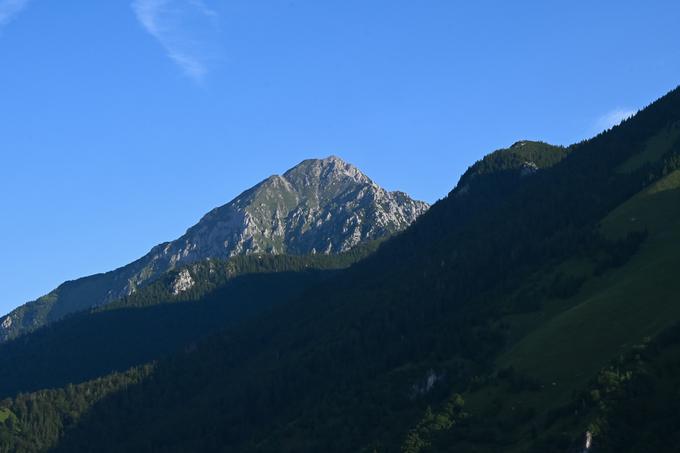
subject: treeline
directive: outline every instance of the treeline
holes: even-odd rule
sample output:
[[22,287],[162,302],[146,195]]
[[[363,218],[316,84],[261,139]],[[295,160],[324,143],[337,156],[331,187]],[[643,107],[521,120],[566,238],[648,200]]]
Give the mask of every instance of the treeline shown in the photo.
[[71,316],[26,335],[0,345],[0,397],[12,396],[18,392],[58,387],[71,383],[77,383],[163,357],[220,330],[237,324],[247,318],[301,295],[310,288],[331,278],[341,269],[376,249],[378,243],[371,243],[343,255],[287,256],[257,256],[237,257],[226,261],[212,260],[193,264],[187,268],[194,283],[187,291],[173,294],[173,284],[181,270],[172,272],[132,295],[109,305]]
[[0,400],[0,453],[31,453],[41,451],[46,451],[55,446],[62,435],[77,424],[81,416],[89,410],[93,404],[126,387],[138,383],[152,372],[153,366],[147,365],[119,373],[115,373],[80,385],[69,385],[62,389],[46,390],[28,394],[20,394],[12,399]]
[[[264,254],[237,256],[225,260],[209,259],[167,273],[149,285],[128,296],[104,306],[92,309],[93,312],[112,310],[128,307],[144,307],[164,303],[195,301],[203,299],[217,288],[222,287],[236,277],[253,274],[263,274],[287,272],[300,272],[312,270],[332,270],[346,268],[374,252],[384,240],[377,240],[359,245],[346,252],[338,254],[292,255],[278,255]],[[177,294],[174,293],[173,283],[182,271],[188,271],[193,281],[191,287]]]

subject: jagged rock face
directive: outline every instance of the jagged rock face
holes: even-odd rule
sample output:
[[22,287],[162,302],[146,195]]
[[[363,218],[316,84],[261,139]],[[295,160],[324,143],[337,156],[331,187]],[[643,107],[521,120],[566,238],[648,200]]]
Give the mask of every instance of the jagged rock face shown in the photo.
[[539,171],[539,167],[533,162],[528,161],[530,162],[524,162],[521,167],[520,172],[520,176],[525,177],[525,176],[529,176]]
[[279,254],[340,253],[350,249],[359,243],[378,238],[403,230],[430,207],[426,203],[413,200],[402,192],[389,192],[381,188],[355,167],[335,157],[319,160],[307,160],[282,175],[271,176],[225,205],[212,210],[178,240],[157,246],[141,260],[142,268],[133,276],[127,289],[131,291],[150,277],[185,264],[208,258],[225,258],[237,255],[262,253]]
[[178,295],[183,292],[187,291],[193,287],[195,283],[188,269],[182,269],[177,276],[174,281],[172,287],[172,291],[173,295]]
[[[413,200],[402,192],[389,192],[381,188],[355,167],[336,157],[324,159],[306,160],[282,175],[271,176],[228,203],[211,211],[177,240],[154,247],[147,255],[128,265],[111,272],[67,283],[35,302],[24,305],[0,321],[0,341],[16,335],[18,331],[31,329],[69,313],[104,304],[129,294],[166,271],[209,258],[228,258],[236,255],[259,254],[280,254],[341,253],[362,242],[380,238],[404,229],[429,208],[428,204]],[[177,281],[176,292],[183,292],[194,284],[185,278]],[[85,298],[79,294],[80,288],[96,286],[99,296],[95,298],[90,290]],[[72,295],[65,297],[67,291]]]

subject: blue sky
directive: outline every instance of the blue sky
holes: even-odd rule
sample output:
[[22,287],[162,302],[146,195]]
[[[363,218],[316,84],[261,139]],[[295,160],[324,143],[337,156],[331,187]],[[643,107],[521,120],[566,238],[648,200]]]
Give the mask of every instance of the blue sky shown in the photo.
[[490,151],[522,139],[539,139],[562,145],[586,138],[680,84],[680,1],[509,1],[295,0],[127,0],[116,2],[24,0],[0,0],[0,137],[3,258],[0,265],[3,288],[0,297],[0,314],[48,291],[64,280],[113,269],[143,255],[153,244],[176,238],[211,208],[224,203],[270,174],[280,173],[304,159],[335,154],[357,165],[383,187],[403,190],[418,198],[432,202],[448,193],[467,166]]

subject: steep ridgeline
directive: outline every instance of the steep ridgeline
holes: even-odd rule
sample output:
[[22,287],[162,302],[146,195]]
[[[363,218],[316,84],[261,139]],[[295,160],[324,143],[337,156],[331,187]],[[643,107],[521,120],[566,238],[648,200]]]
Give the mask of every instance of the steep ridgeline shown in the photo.
[[177,240],[156,246],[146,255],[137,261],[113,271],[67,282],[45,296],[18,308],[0,320],[0,342],[12,338],[71,313],[107,303],[130,294],[169,270],[194,262],[210,258],[227,258],[239,255],[264,254],[334,254],[348,251],[358,244],[388,236],[404,229],[429,208],[426,203],[413,200],[401,192],[387,192],[353,166],[333,156],[323,159],[306,160],[282,175],[271,176],[228,203],[211,211]]

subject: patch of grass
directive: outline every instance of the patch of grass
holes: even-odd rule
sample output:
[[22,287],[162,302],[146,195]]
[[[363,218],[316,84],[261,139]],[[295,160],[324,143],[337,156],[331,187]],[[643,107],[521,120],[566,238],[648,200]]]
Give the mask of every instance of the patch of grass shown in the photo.
[[12,414],[12,412],[7,408],[0,408],[0,423],[4,423]]

